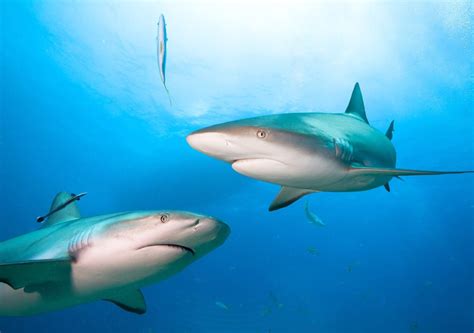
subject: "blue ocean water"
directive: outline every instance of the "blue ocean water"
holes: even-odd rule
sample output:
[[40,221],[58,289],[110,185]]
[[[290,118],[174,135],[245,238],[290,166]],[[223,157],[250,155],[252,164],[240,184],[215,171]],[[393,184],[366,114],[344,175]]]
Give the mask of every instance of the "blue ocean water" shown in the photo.
[[[190,131],[212,124],[257,115],[290,112],[343,112],[355,81],[360,82],[370,123],[383,132],[395,118],[394,144],[398,152],[398,167],[440,170],[474,170],[472,58],[472,2],[349,2],[341,3],[302,1],[144,1],[1,1],[0,175],[1,241],[36,229],[35,217],[46,212],[54,195],[59,191],[90,192],[79,204],[83,216],[140,209],[182,209],[216,216],[230,224],[233,233],[221,247],[168,280],[144,289],[149,311],[143,317],[128,313],[109,303],[97,302],[48,314],[24,318],[0,318],[0,332],[430,332],[471,332],[474,328],[473,242],[474,180],[472,175],[413,177],[391,182],[391,194],[380,188],[365,192],[316,194],[306,197],[312,209],[327,225],[317,228],[306,220],[303,200],[271,214],[266,210],[279,187],[240,176],[227,165],[189,148],[184,138]],[[170,106],[161,82],[156,61],[156,23],[161,12],[166,16],[168,33],[167,83],[174,106]],[[227,310],[215,304],[225,303]]]

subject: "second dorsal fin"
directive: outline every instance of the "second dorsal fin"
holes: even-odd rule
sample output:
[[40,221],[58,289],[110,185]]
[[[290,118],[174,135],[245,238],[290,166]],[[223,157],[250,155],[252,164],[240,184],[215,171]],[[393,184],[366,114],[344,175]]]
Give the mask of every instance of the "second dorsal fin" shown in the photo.
[[353,90],[351,97],[351,98],[347,107],[345,113],[350,114],[359,118],[364,121],[368,124],[369,123],[366,116],[364,104],[362,94],[360,88],[359,83],[356,83]]

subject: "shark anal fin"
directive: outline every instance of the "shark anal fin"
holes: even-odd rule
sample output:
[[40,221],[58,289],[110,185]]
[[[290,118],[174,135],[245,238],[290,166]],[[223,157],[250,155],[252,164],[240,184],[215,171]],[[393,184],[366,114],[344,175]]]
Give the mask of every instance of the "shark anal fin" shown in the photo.
[[409,176],[432,175],[457,174],[470,173],[474,173],[474,171],[431,171],[421,170],[403,169],[387,168],[365,167],[353,166],[349,169],[351,173],[355,173],[363,175],[383,175],[395,177],[402,176]]
[[126,289],[124,290],[120,290],[103,300],[108,301],[113,303],[122,309],[126,311],[138,314],[142,314],[146,313],[146,304],[145,299],[140,289]]
[[366,118],[365,108],[360,88],[359,83],[356,83],[353,90],[351,97],[351,98],[347,107],[345,113],[350,114],[364,121],[368,124],[369,123],[367,117]]
[[393,136],[394,126],[394,121],[392,120],[385,134],[388,139],[391,140],[392,140]]
[[391,191],[389,183],[388,182],[384,184],[384,187],[388,193],[389,192]]
[[36,260],[12,263],[4,263],[0,264],[0,282],[6,283],[14,289],[19,289],[34,285],[38,285],[54,281],[58,281],[69,278],[71,273],[71,263],[70,258],[62,258],[58,259]]
[[300,198],[305,195],[316,191],[312,190],[296,188],[282,186],[281,190],[275,199],[274,199],[269,208],[269,211],[273,211],[287,206],[298,200]]

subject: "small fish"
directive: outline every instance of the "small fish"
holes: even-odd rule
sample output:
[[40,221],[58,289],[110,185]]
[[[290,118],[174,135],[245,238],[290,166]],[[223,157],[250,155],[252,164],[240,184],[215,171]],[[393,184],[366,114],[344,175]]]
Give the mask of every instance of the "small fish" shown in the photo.
[[307,252],[312,255],[319,255],[319,252],[315,247],[311,246],[307,248]]
[[358,260],[348,265],[348,269],[347,267],[348,272],[352,272],[355,267],[360,265],[360,260],[359,262]]
[[166,84],[166,79],[165,72],[166,68],[167,50],[167,40],[168,42],[166,27],[166,21],[162,13],[159,18],[157,30],[157,38],[156,36],[157,44],[157,59],[159,68],[160,76],[167,94],[169,99],[170,105],[172,105],[171,98],[168,90]]
[[299,304],[297,307],[297,311],[301,314],[306,316],[311,314],[311,310],[310,309],[307,305]]
[[325,223],[322,222],[321,219],[312,212],[310,210],[308,201],[306,201],[305,206],[305,212],[306,216],[311,224],[321,226],[325,226]]
[[267,316],[271,314],[272,312],[272,308],[269,306],[265,306],[262,311],[261,314],[261,316]]
[[281,308],[284,306],[281,302],[279,302],[278,298],[276,296],[273,292],[270,292],[269,296],[274,306],[275,306],[280,309]]
[[88,192],[84,192],[77,195],[73,194],[71,194],[71,198],[69,199],[65,202],[54,209],[50,211],[45,215],[37,217],[37,222],[40,223],[53,214],[63,209],[72,203],[72,202],[80,200],[80,198],[86,195],[87,193]]
[[228,311],[229,309],[229,307],[225,304],[223,302],[217,301],[216,300],[215,305],[223,309]]

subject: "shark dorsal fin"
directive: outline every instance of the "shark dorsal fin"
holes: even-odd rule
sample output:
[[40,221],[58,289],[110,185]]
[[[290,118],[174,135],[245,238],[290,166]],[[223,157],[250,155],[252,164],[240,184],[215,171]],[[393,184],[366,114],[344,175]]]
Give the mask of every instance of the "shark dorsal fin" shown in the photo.
[[359,118],[366,122],[367,124],[369,123],[366,116],[364,104],[362,94],[360,88],[359,83],[356,83],[353,90],[351,97],[351,98],[347,107],[345,113],[350,114]]
[[48,226],[53,224],[72,220],[80,218],[80,214],[76,201],[79,196],[65,192],[59,192],[55,197],[51,205],[49,213],[47,216],[47,220],[43,223],[43,226]]
[[385,134],[388,139],[391,140],[392,140],[393,136],[394,128],[394,121],[392,120]]

